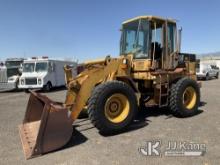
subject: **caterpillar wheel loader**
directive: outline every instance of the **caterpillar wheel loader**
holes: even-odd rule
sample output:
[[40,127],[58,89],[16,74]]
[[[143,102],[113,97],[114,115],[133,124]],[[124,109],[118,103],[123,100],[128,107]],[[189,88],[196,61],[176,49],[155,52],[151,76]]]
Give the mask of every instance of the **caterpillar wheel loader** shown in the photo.
[[148,107],[157,106],[158,108],[165,107],[179,117],[187,117],[196,114],[200,100],[200,84],[196,81],[195,65],[196,57],[192,54],[186,54],[180,53],[180,42],[181,30],[177,30],[177,26],[175,20],[152,16],[140,16],[123,22],[121,30],[120,55],[117,59],[109,56],[103,59],[84,63],[84,71],[74,78],[72,77],[71,66],[65,66],[64,68],[68,90],[66,95],[66,99],[64,103],[58,103],[51,100],[45,96],[35,92],[31,92],[25,115],[23,122],[19,127],[19,131],[25,156],[27,159],[47,153],[58,149],[65,145],[71,138],[73,129],[72,125],[84,108],[87,107],[88,117],[101,134],[107,134],[120,132],[131,124],[140,107]]

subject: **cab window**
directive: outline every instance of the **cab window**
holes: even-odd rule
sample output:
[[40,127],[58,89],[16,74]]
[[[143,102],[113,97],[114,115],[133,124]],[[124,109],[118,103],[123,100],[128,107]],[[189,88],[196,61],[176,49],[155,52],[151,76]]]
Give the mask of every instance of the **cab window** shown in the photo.
[[168,23],[168,49],[169,53],[172,53],[176,51],[175,39],[176,35],[175,37],[176,28],[176,25],[174,24]]

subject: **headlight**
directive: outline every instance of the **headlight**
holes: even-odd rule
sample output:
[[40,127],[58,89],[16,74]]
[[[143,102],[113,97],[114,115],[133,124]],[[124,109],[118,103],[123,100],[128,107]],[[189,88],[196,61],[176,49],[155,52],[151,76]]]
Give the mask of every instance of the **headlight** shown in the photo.
[[127,59],[123,59],[123,64],[127,64]]
[[21,79],[20,83],[22,84],[20,85],[24,85],[24,79]]
[[38,79],[38,84],[41,85],[42,84],[42,80],[40,79]]

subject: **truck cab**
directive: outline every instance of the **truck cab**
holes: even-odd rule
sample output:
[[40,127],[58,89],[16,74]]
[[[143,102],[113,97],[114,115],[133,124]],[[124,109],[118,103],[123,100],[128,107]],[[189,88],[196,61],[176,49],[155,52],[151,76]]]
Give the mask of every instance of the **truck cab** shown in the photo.
[[7,59],[6,59],[4,67],[3,66],[0,70],[0,90],[2,91],[8,90],[12,90],[17,89],[17,87],[20,75],[21,75],[21,70],[22,64],[24,59],[22,58],[9,58]]

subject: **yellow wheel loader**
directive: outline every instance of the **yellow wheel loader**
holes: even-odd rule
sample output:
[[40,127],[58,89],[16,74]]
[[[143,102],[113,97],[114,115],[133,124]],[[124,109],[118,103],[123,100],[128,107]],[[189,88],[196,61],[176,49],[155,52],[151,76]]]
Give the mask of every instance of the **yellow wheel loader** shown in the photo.
[[108,134],[122,131],[132,122],[140,107],[148,107],[157,106],[158,108],[165,107],[175,115],[181,117],[187,117],[196,114],[200,100],[200,84],[196,81],[195,66],[196,57],[192,54],[186,54],[180,53],[181,30],[177,30],[176,22],[171,19],[165,19],[153,16],[140,16],[123,22],[121,30],[120,55],[118,58],[112,58],[108,56],[104,59],[84,63],[84,71],[74,78],[72,77],[71,66],[65,66],[64,69],[66,77],[66,83],[68,88],[65,103],[59,103],[52,101],[45,96],[35,92],[31,92],[25,115],[23,122],[19,127],[19,131],[26,159],[33,157],[58,149],[65,145],[71,138],[73,129],[72,124],[86,106],[89,118],[96,128],[103,134]]

